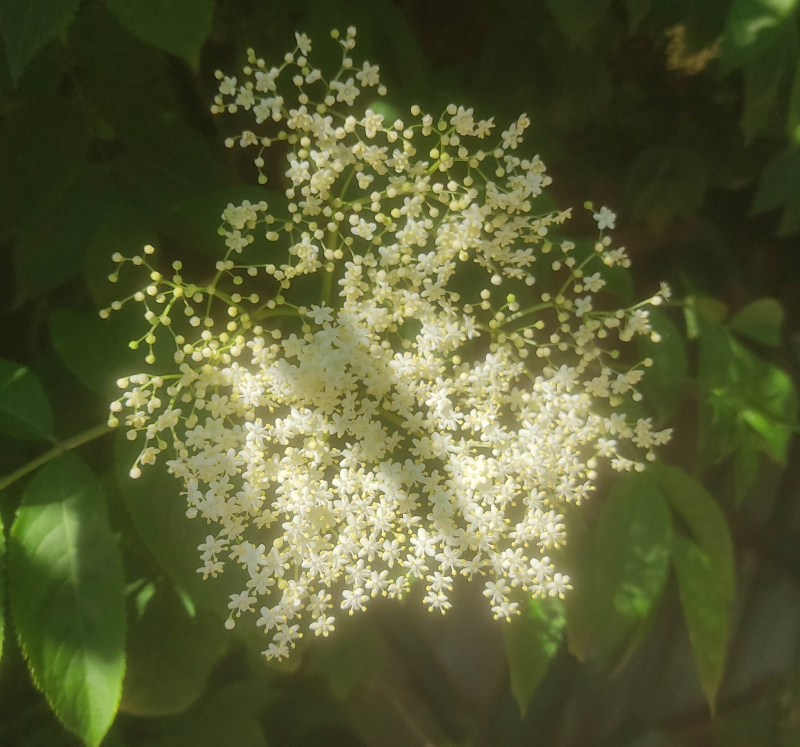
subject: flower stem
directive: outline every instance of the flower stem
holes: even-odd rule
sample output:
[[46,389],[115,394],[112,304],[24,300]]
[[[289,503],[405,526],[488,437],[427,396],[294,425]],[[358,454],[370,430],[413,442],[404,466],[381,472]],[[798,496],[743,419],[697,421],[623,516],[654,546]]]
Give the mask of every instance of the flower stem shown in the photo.
[[333,269],[326,269],[322,279],[321,300],[322,304],[326,306],[329,303],[333,287],[333,278],[334,274]]
[[0,480],[0,492],[21,478],[59,456],[80,446],[104,435],[113,429],[105,423],[89,429],[58,444],[52,449],[36,458]]

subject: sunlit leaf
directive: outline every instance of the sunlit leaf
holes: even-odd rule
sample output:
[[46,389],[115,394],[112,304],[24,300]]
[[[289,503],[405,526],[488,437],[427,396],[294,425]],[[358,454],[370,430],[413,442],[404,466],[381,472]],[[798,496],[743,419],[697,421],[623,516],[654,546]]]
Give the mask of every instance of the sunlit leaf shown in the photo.
[[775,461],[785,461],[787,446],[795,425],[798,407],[797,396],[792,379],[785,371],[758,358],[743,346],[725,329],[718,325],[701,322],[699,375],[708,395],[703,399],[701,431],[702,451],[712,462],[725,456],[737,446],[739,427],[747,426],[761,436],[762,447]]
[[529,599],[522,605],[521,614],[507,623],[502,623],[505,645],[511,680],[511,691],[519,706],[520,712],[524,718],[530,699],[544,676],[550,662],[561,646],[566,619],[563,606],[558,599]]
[[46,395],[38,379],[25,366],[11,361],[0,359],[0,431],[18,439],[51,439],[53,434],[53,417],[51,408]]
[[35,682],[47,698],[59,720],[91,747],[99,745],[115,717],[124,674],[125,612],[122,569],[118,547],[108,523],[102,489],[89,468],[75,455],[69,452],[43,467],[26,489],[10,534],[8,562],[9,592],[15,629]]

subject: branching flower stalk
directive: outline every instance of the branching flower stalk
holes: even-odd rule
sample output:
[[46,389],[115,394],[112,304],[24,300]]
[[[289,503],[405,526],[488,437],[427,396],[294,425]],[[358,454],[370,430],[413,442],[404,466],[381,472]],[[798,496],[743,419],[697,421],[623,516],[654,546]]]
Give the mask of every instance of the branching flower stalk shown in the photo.
[[[150,271],[148,286],[100,313],[104,316],[128,302],[142,303],[149,329],[130,346],[146,348],[145,363],[155,366],[154,342],[164,332],[175,342],[174,367],[124,377],[108,422],[143,445],[130,477],[167,455],[166,468],[182,481],[188,517],[214,527],[199,549],[203,577],[215,577],[232,564],[243,570],[243,589],[230,597],[227,628],[249,613],[268,635],[266,658],[285,658],[306,630],[323,637],[333,632],[337,614],[364,611],[373,597],[401,598],[419,581],[427,608],[447,612],[455,577],[481,577],[494,617],[512,619],[525,596],[564,596],[571,580],[555,568],[547,553],[565,542],[564,505],[581,503],[592,491],[601,459],[618,471],[641,470],[670,432],[654,432],[650,419],[630,415],[647,360],[624,363],[620,348],[640,334],[654,338],[647,309],[668,297],[668,288],[632,308],[611,308],[604,289],[606,268],[630,266],[624,248],[611,248],[615,215],[605,207],[593,214],[600,232],[593,251],[579,261],[574,243],[560,235],[570,211],[537,210],[537,199],[551,181],[540,158],[516,155],[529,121],[524,115],[497,136],[493,119],[475,120],[472,109],[451,105],[438,117],[411,107],[411,120],[393,122],[356,102],[369,90],[385,95],[377,65],[352,61],[356,32],[351,27],[341,39],[342,65],[331,80],[310,63],[311,41],[302,33],[279,67],[270,67],[251,50],[241,79],[217,73],[220,84],[212,112],[253,116],[256,129],[242,131],[237,144],[254,150],[260,183],[266,183],[264,152],[273,145],[286,150],[285,207],[243,202],[222,212],[225,252],[209,285],[184,280],[179,261],[168,278],[151,262],[152,246],[133,258],[113,255],[118,267],[130,263]],[[251,258],[261,243],[274,245],[275,263]],[[308,276],[318,276],[319,303],[308,303]]]

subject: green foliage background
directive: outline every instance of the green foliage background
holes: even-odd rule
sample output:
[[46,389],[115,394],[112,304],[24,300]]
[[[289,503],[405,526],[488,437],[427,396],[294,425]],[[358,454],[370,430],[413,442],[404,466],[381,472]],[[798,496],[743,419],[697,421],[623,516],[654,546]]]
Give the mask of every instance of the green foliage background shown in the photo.
[[[0,745],[127,747],[305,745],[521,745],[630,747],[800,745],[800,544],[796,377],[800,347],[800,78],[797,0],[260,0],[4,0],[0,5],[0,712]],[[241,67],[247,46],[275,59],[291,46],[295,29],[323,41],[331,27],[359,26],[359,52],[381,66],[399,116],[414,102],[434,112],[454,100],[505,123],[525,110],[533,122],[528,139],[554,175],[552,198],[562,207],[592,199],[620,211],[618,236],[634,257],[634,275],[614,278],[616,293],[645,295],[667,279],[683,301],[653,316],[664,342],[641,346],[656,361],[646,384],[648,415],[676,430],[662,462],[643,474],[606,480],[591,503],[570,516],[570,540],[562,559],[577,587],[563,604],[533,602],[511,625],[493,622],[476,586],[458,587],[454,612],[436,620],[415,603],[378,605],[322,643],[307,643],[284,665],[265,665],[256,633],[222,630],[225,584],[200,581],[194,570],[203,528],[185,520],[174,480],[151,469],[135,484],[127,476],[129,446],[103,426],[115,378],[140,366],[126,344],[135,321],[123,313],[101,323],[94,312],[125,290],[106,283],[110,254],[153,243],[201,273],[221,252],[215,226],[225,204],[262,196],[247,161],[221,146],[231,124],[209,116],[214,70]],[[577,214],[572,226],[579,238],[592,235],[588,220]]]

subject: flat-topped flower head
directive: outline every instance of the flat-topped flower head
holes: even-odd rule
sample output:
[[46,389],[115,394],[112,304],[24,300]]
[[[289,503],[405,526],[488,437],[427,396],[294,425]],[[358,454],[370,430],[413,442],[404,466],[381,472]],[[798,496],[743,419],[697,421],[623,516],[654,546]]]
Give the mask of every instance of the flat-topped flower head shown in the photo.
[[[630,265],[624,249],[611,247],[616,216],[605,206],[594,214],[601,234],[585,252],[562,233],[571,210],[553,211],[537,202],[551,181],[539,156],[523,155],[523,135],[531,123],[525,115],[497,134],[493,118],[481,119],[472,107],[451,105],[436,116],[412,106],[409,120],[387,121],[373,98],[386,92],[374,61],[354,61],[355,29],[332,34],[342,48],[342,64],[332,77],[311,64],[312,41],[298,32],[295,48],[273,67],[249,50],[247,67],[235,77],[218,72],[220,86],[211,111],[249,116],[254,123],[226,144],[252,149],[260,183],[267,181],[265,151],[280,142],[279,171],[286,199],[278,211],[265,202],[221,205],[222,257],[209,284],[188,283],[178,261],[167,278],[144,255],[114,260],[146,267],[149,285],[126,300],[143,304],[148,330],[131,347],[147,346],[146,362],[153,367],[158,334],[174,340],[174,365],[120,379],[122,396],[111,405],[110,424],[121,425],[143,447],[130,476],[159,461],[180,480],[187,518],[209,522],[210,534],[198,548],[203,577],[216,577],[233,563],[248,579],[230,599],[227,628],[247,616],[268,635],[265,657],[285,658],[305,631],[327,638],[341,615],[363,612],[378,595],[397,599],[414,592],[432,612],[448,612],[455,579],[481,577],[493,616],[511,620],[526,596],[563,597],[572,585],[549,558],[568,538],[563,509],[590,496],[602,462],[619,471],[639,469],[670,436],[635,411],[644,367],[626,343],[641,335],[655,339],[647,309],[668,297],[668,289],[631,308],[616,308],[605,291],[609,269]],[[253,244],[272,246],[271,261],[250,259]]]

